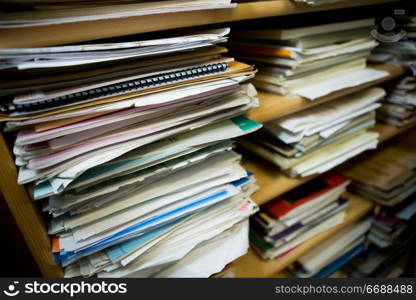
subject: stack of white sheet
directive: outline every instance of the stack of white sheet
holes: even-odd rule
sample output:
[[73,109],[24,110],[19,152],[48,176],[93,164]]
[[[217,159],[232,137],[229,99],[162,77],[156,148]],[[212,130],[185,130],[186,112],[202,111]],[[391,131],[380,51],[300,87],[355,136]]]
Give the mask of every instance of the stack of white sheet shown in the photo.
[[97,20],[102,20],[159,14],[199,10],[228,8],[237,6],[229,0],[162,0],[157,1],[123,0],[116,1],[106,0],[97,0],[93,1],[85,0],[69,0],[59,1],[45,0],[41,1],[31,0],[20,1],[10,0],[4,0],[2,7],[5,11],[0,14],[0,28],[13,28],[57,24]]
[[264,129],[241,140],[241,145],[256,154],[278,166],[286,173],[293,177],[298,176],[305,176],[322,173],[367,150],[376,148],[378,141],[378,133],[366,131],[375,124],[375,110],[381,105],[377,102],[386,94],[382,88],[372,88],[353,94],[297,112],[265,124]]
[[[0,91],[3,96],[1,120],[5,120],[7,131],[18,130],[13,149],[19,169],[18,183],[31,185],[34,200],[43,202],[43,210],[52,216],[49,232],[53,237],[53,251],[57,260],[66,269],[66,276],[211,276],[247,250],[247,218],[258,209],[249,197],[256,189],[255,178],[240,165],[241,156],[234,152],[232,139],[257,130],[261,125],[241,115],[259,104],[254,86],[243,82],[253,77],[253,67],[220,55],[227,50],[215,45],[225,40],[229,29],[220,29],[163,39],[23,49],[0,49],[5,58],[3,73],[9,74],[10,86]],[[212,261],[211,250],[216,252],[216,262]],[[190,269],[181,265],[189,263]],[[21,75],[22,81],[14,80]]]
[[248,61],[254,62],[259,68],[259,72],[254,81],[256,87],[268,91],[285,95],[288,94],[301,96],[311,100],[319,98],[341,89],[352,87],[388,76],[388,72],[372,69],[366,67],[366,59],[377,44],[369,34],[374,22],[372,18],[351,21],[285,29],[273,29],[268,28],[252,30],[242,30],[233,32],[233,39],[230,44],[236,56]]

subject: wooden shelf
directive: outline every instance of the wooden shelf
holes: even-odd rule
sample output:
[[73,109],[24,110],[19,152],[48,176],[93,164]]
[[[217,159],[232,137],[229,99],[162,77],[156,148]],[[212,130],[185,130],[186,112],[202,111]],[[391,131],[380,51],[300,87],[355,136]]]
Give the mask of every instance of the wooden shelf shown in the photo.
[[293,263],[301,256],[306,253],[337,232],[348,225],[358,220],[372,210],[373,206],[372,202],[355,195],[347,193],[347,198],[350,199],[350,203],[346,210],[346,216],[343,223],[337,226],[317,235],[301,245],[282,259],[276,260],[264,261],[251,250],[245,255],[235,261],[235,277],[241,278],[254,277],[258,278],[273,277],[284,277],[284,274],[280,274],[280,272]]
[[0,48],[27,47],[47,46],[79,42],[90,40],[108,38],[118,36],[164,30],[202,25],[213,24],[244,20],[304,13],[373,5],[393,2],[397,2],[400,0],[353,0],[336,3],[317,6],[311,6],[301,3],[296,3],[291,0],[278,0],[274,1],[263,1],[244,3],[238,4],[237,8],[182,12],[111,19],[79,22],[22,28],[0,29]]
[[[262,1],[239,4],[236,8],[153,15],[71,23],[23,28],[5,29],[0,29],[0,48],[37,47],[59,45],[140,33],[212,24],[225,23],[236,21],[286,15],[364,6],[394,2],[398,2],[400,0],[354,0],[313,7],[303,4],[297,4],[290,0],[279,0],[275,1]],[[2,134],[0,134],[0,154],[2,158],[2,163],[0,169],[0,189],[43,275],[47,277],[62,277],[63,273],[61,267],[53,261],[49,237],[39,211],[30,198],[24,187],[17,184],[17,171],[12,154]],[[272,186],[276,186],[280,191],[273,188],[266,193],[263,189],[257,193],[259,203],[265,199],[269,200],[285,189],[289,189],[299,185],[300,180],[287,178],[276,179],[280,173],[275,170],[262,177],[261,170],[255,173],[264,189]],[[352,202],[350,218],[358,218],[358,211],[364,213],[365,204]],[[256,264],[254,260],[248,260],[247,269]],[[306,242],[299,250],[308,245]],[[237,275],[244,274],[238,270]],[[255,168],[261,165],[257,165],[252,168],[255,172]],[[273,106],[281,105],[275,102]],[[267,167],[263,172],[269,172]],[[277,269],[273,269],[275,274]],[[269,275],[264,272],[264,276]],[[357,206],[358,210],[353,208]]]
[[[245,156],[243,162],[244,167],[248,170],[254,173],[254,175],[260,188],[253,194],[252,198],[259,206],[296,187],[317,176],[311,176],[303,178],[291,178],[282,173],[279,169],[266,161],[260,158],[252,156]],[[414,121],[405,126],[399,128],[384,124],[376,124],[371,130],[379,133],[380,135],[379,141],[382,143],[416,126],[416,121]]]
[[333,100],[346,95],[377,85],[381,83],[398,77],[406,73],[406,68],[398,66],[393,66],[382,64],[378,65],[371,65],[372,68],[380,70],[384,70],[390,73],[390,75],[384,78],[364,84],[354,87],[345,89],[332,93],[329,95],[313,101],[300,97],[294,97],[284,96],[276,94],[264,92],[259,92],[260,107],[252,110],[248,114],[249,117],[254,120],[262,123],[273,120],[282,116]]
[[402,127],[397,127],[385,124],[379,123],[378,123],[370,130],[380,133],[380,141],[381,143],[391,139],[415,127],[416,127],[416,120],[415,120]]
[[[24,238],[40,270],[45,277],[62,277],[63,273],[61,267],[55,263],[51,251],[51,242],[39,210],[34,204],[23,186],[17,183],[17,176],[18,172],[14,162],[13,156],[2,134],[0,134],[0,151],[2,160],[0,168],[0,190],[9,207]],[[20,274],[23,276],[26,274]]]

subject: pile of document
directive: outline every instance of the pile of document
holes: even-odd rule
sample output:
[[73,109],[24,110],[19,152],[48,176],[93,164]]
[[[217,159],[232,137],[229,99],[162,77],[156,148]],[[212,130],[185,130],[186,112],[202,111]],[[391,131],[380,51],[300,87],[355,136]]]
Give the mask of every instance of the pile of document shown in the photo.
[[252,248],[264,259],[277,259],[282,258],[289,254],[299,246],[316,235],[333,227],[343,222],[345,214],[345,210],[348,205],[348,200],[342,196],[350,182],[347,178],[339,174],[331,173],[322,176],[312,180],[261,206],[260,211],[252,217],[250,231],[250,237]]
[[0,28],[13,28],[68,23],[84,21],[101,20],[106,20],[116,18],[120,18],[178,12],[200,10],[227,8],[235,7],[237,4],[232,4],[230,0],[161,0],[157,1],[141,0],[96,0],[92,1],[86,0],[71,0],[59,1],[45,0],[41,1],[33,0],[18,1],[12,0],[3,0],[0,12]]
[[367,250],[349,264],[344,270],[352,277],[397,277],[403,272],[403,268],[409,255],[413,258],[414,254],[410,252],[412,239],[415,237],[414,228],[416,220],[416,194],[414,194],[398,205],[393,207],[379,207],[371,217],[372,225],[367,237],[367,239],[370,244]]
[[377,110],[377,119],[382,122],[395,126],[403,126],[415,120],[416,118],[416,78],[411,76],[406,76],[390,82],[384,86],[387,93],[386,97],[382,101],[383,105]]
[[385,249],[383,250],[371,245],[363,253],[353,260],[346,266],[342,270],[347,277],[358,278],[398,278],[403,274],[406,263],[406,247],[409,247],[409,243],[400,248],[402,249],[397,248],[393,249]]
[[253,77],[253,67],[221,56],[225,49],[215,45],[225,40],[229,29],[219,29],[177,37],[121,43],[71,45],[45,48],[1,49],[3,71],[13,86],[2,89],[1,120],[6,121],[6,131],[17,130],[13,151],[19,168],[18,184],[30,184],[34,199],[43,202],[43,210],[51,215],[49,233],[53,236],[53,251],[57,260],[66,270],[66,277],[96,275],[103,277],[148,276],[177,277],[207,277],[222,270],[225,265],[248,250],[248,217],[258,209],[248,196],[256,189],[255,179],[240,166],[241,156],[233,151],[232,139],[259,129],[261,125],[241,115],[259,103],[253,85],[240,83]]
[[[352,180],[350,188],[353,192],[361,195],[365,198],[384,206],[394,206],[400,203],[416,192],[416,147],[413,145],[394,145],[386,148],[347,167],[344,174]],[[408,137],[410,142],[415,136],[414,134]]]
[[412,235],[411,220],[416,215],[416,193],[414,193],[401,203],[393,207],[381,206],[377,209],[375,213],[371,216],[373,225],[368,235],[368,240],[370,241],[381,249],[388,248],[403,243]]
[[246,30],[234,31],[230,47],[235,56],[254,63],[258,66],[259,72],[254,81],[257,88],[284,95],[288,94],[301,96],[311,100],[319,98],[341,89],[352,87],[388,76],[388,72],[372,69],[366,67],[366,60],[373,48],[377,46],[377,42],[369,35],[375,19],[362,19],[351,21],[286,29],[278,29],[268,28],[256,30]]
[[408,255],[415,255],[409,252],[411,241],[414,237],[414,228],[416,220],[416,184],[415,180],[416,158],[416,152],[415,133],[407,136],[405,140],[388,147],[366,159],[344,173],[354,179],[351,187],[354,191],[376,202],[376,208],[370,217],[372,225],[367,237],[369,248],[349,265],[344,270],[353,277],[376,277],[397,276],[404,271],[402,267]]
[[288,271],[295,277],[308,278],[306,277],[322,278],[329,277],[342,268],[359,255],[366,249],[365,244],[365,236],[371,225],[371,221],[368,218],[350,225],[335,234],[299,258],[293,268]]
[[366,131],[375,124],[375,110],[381,106],[378,102],[385,94],[384,90],[380,88],[371,88],[366,90],[356,93],[303,110],[264,124],[264,129],[239,141],[243,147],[276,165],[291,177],[301,176],[302,177],[325,172],[366,150],[376,148],[378,143],[378,133]]

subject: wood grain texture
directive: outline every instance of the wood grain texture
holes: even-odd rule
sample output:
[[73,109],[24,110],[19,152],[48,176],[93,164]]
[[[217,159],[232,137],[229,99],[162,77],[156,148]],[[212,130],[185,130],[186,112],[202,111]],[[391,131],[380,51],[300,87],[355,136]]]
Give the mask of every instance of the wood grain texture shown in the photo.
[[244,3],[238,4],[237,8],[183,12],[131,17],[61,24],[23,28],[0,29],[0,48],[48,46],[80,42],[89,40],[100,39],[132,34],[187,27],[236,21],[295,14],[330,10],[342,8],[347,8],[395,2],[400,0],[354,0],[317,6],[312,6],[300,3],[296,3],[291,0],[278,0],[274,1],[263,1]]
[[281,277],[286,277],[281,272],[297,260],[301,256],[321,243],[348,225],[360,219],[372,210],[374,206],[372,202],[355,195],[347,193],[347,198],[350,199],[350,203],[346,210],[346,217],[342,223],[328,230],[317,235],[301,245],[289,254],[283,258],[278,260],[271,260],[267,261],[263,260],[251,250],[245,255],[235,261],[235,277],[242,278],[252,278]]
[[0,176],[0,189],[5,199],[28,246],[42,273],[46,277],[63,277],[63,272],[59,265],[54,262],[51,250],[51,243],[41,216],[38,210],[30,199],[23,185],[17,184],[17,170],[13,160],[13,157],[8,148],[3,135],[0,133],[0,155],[1,159]]

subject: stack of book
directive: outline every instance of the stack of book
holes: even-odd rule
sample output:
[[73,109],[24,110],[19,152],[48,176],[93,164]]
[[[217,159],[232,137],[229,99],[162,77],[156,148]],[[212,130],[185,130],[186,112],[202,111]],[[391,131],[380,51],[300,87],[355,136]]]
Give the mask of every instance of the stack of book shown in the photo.
[[259,72],[254,81],[255,86],[264,90],[284,95],[288,94],[301,96],[313,100],[345,88],[352,87],[387,76],[388,72],[372,69],[366,67],[366,59],[377,44],[369,34],[374,23],[374,19],[357,20],[320,25],[282,29],[264,28],[266,29],[233,31],[233,38],[229,45],[235,56],[257,64]]
[[416,202],[415,200],[416,194],[414,194],[400,204],[393,207],[381,207],[371,217],[372,225],[367,237],[370,244],[367,250],[351,262],[344,270],[352,277],[397,277],[403,272],[403,268],[409,255],[414,255],[409,252],[411,240],[415,238],[414,229],[416,218]]
[[[400,203],[416,192],[416,148],[402,146],[402,144],[385,148],[358,162],[346,167],[344,174],[352,180],[350,187],[351,191],[361,195],[365,198],[373,201],[382,206],[394,206]],[[408,137],[412,140],[412,135]]]
[[416,118],[416,77],[406,76],[390,82],[384,86],[386,90],[387,94],[382,103],[383,105],[377,110],[377,119],[382,122],[395,126],[403,126],[415,120]]
[[350,182],[347,178],[339,174],[333,173],[323,175],[306,183],[279,197],[261,206],[260,211],[252,217],[250,229],[250,238],[253,249],[264,259],[277,259],[282,258],[290,253],[303,243],[320,233],[339,224],[344,220],[345,210],[348,205],[348,200],[342,196]]
[[373,225],[368,235],[368,239],[379,248],[382,249],[391,247],[397,244],[401,244],[412,235],[409,222],[416,212],[416,203],[415,198],[416,194],[412,194],[403,202],[393,207],[381,207],[371,216]]
[[371,223],[368,218],[348,226],[335,234],[316,247],[299,258],[294,265],[295,266],[288,271],[294,276],[303,278],[308,277],[320,278],[329,277],[342,268],[363,252],[366,249],[365,244],[365,236],[370,227]]
[[225,265],[248,250],[248,217],[258,209],[249,197],[256,187],[254,178],[240,166],[241,156],[234,152],[231,139],[257,130],[262,125],[240,115],[259,104],[254,86],[241,83],[253,76],[255,70],[250,66],[220,55],[227,50],[215,44],[225,41],[229,29],[219,29],[168,38],[37,48],[1,49],[3,84],[0,118],[8,131],[17,130],[13,151],[19,168],[18,183],[31,185],[34,200],[43,202],[43,210],[52,216],[49,232],[53,237],[53,253],[64,268],[68,277],[97,275],[102,277],[143,276],[207,277],[222,270]]
[[366,90],[303,110],[264,124],[264,128],[256,133],[245,138],[240,141],[241,145],[251,151],[281,168],[285,173],[292,177],[299,176],[305,176],[323,173],[366,150],[376,148],[378,141],[378,133],[366,131],[375,124],[375,110],[381,106],[377,102],[386,94],[382,88],[371,88]]
[[351,189],[376,203],[376,208],[370,217],[372,225],[367,237],[370,247],[347,267],[346,271],[353,277],[376,277],[391,276],[401,271],[399,267],[407,257],[410,242],[414,235],[414,226],[416,219],[416,184],[415,180],[416,154],[415,133],[407,135],[407,139],[395,145],[389,146],[365,159],[344,172],[348,176],[352,179]]

